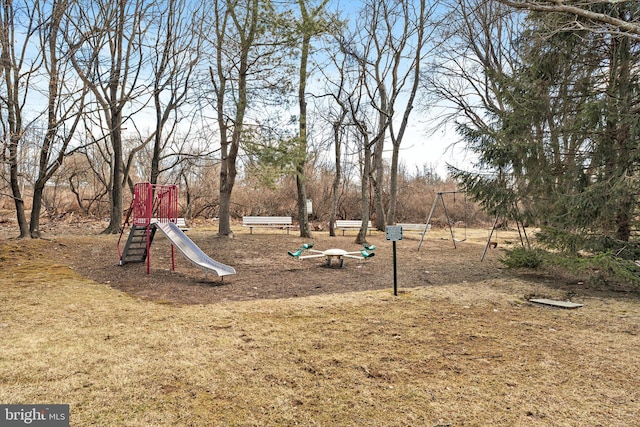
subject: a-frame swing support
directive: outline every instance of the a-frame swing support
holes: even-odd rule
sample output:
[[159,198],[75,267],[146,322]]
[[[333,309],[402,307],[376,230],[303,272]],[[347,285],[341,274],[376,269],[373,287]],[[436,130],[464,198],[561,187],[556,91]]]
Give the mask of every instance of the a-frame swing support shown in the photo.
[[[446,191],[442,192],[438,192],[435,199],[423,231],[421,237],[418,247],[418,251],[419,251],[424,240],[424,238],[430,228],[431,220],[439,201],[441,202],[446,217],[454,248],[457,248],[456,241],[450,219],[443,196],[446,194],[452,194],[461,193],[458,191]],[[523,221],[518,219],[518,214],[514,219],[516,223],[520,240],[522,247],[525,247],[525,241],[528,248],[530,248],[530,244]],[[488,237],[481,259],[483,262],[487,251],[491,244],[491,240],[497,226],[500,216],[501,215],[497,215],[494,222]],[[514,210],[517,214],[518,210],[517,205],[513,205]],[[466,214],[466,192],[465,194],[465,216]],[[466,240],[466,227],[465,230],[465,239],[461,241]],[[466,226],[466,217],[465,219],[465,228]]]
[[[418,248],[418,252],[419,251],[423,242],[424,238],[430,227],[429,226],[434,213],[439,201],[443,204],[442,205],[444,211],[454,248],[457,248],[456,241],[447,208],[444,200],[443,195],[448,194],[456,194],[461,192],[457,191],[444,191],[437,193],[426,223],[425,228],[422,233]],[[466,214],[466,192],[465,194],[465,216]],[[466,220],[465,222],[465,228],[466,226]]]
[[[521,244],[524,249],[525,246],[525,241],[528,248],[531,248],[527,233],[523,222],[516,217],[515,220],[517,227],[520,240]],[[490,232],[481,258],[481,263],[484,259],[487,251],[491,244],[491,239],[499,221],[500,215],[496,215],[496,217]],[[518,213],[518,207],[514,204],[514,210]]]

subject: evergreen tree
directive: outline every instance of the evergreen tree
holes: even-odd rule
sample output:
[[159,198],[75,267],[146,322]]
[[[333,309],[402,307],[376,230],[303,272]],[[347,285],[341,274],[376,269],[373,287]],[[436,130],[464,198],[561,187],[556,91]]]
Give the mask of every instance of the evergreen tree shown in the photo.
[[[542,239],[552,246],[564,249],[616,250],[628,244],[633,228],[637,175],[640,117],[637,112],[640,99],[638,76],[634,72],[640,58],[640,40],[620,34],[600,34],[589,31],[565,30],[576,17],[561,13],[531,14],[527,18],[527,27],[518,41],[520,56],[510,73],[496,74],[488,71],[487,76],[499,90],[503,108],[489,111],[489,126],[482,128],[468,124],[460,125],[459,130],[469,145],[479,156],[480,164],[497,172],[493,175],[481,175],[455,170],[454,175],[463,182],[464,186],[489,209],[498,214],[514,213],[514,205],[530,219],[543,226]],[[618,6],[594,5],[594,11],[628,19],[640,12],[640,5],[632,3]],[[634,251],[628,251],[629,256],[635,256]]]

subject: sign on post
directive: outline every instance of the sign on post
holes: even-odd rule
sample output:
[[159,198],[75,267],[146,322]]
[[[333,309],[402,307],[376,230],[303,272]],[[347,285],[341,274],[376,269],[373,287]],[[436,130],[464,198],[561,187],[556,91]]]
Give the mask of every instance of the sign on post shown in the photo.
[[400,226],[386,226],[386,240],[395,241],[402,240],[402,227]]

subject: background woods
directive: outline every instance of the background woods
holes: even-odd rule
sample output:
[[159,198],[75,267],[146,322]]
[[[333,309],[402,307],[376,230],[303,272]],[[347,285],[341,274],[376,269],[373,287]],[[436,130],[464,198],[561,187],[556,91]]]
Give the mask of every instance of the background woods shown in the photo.
[[[437,191],[466,190],[474,212],[461,215],[467,222],[480,217],[475,212],[480,205],[489,217],[498,216],[541,227],[540,240],[559,249],[621,250],[634,257],[637,216],[640,83],[638,79],[640,5],[635,2],[582,1],[579,6],[558,6],[556,2],[487,0],[348,2],[348,7],[328,0],[278,2],[263,0],[220,1],[206,6],[182,0],[122,0],[115,2],[75,0],[3,1],[0,16],[1,208],[13,211],[20,237],[38,237],[41,216],[73,211],[109,219],[107,233],[118,232],[136,180],[180,184],[183,216],[219,218],[219,235],[231,235],[230,221],[243,215],[291,215],[299,221],[301,235],[309,235],[308,220],[318,229],[338,218],[371,218],[378,229],[395,222],[424,222]],[[444,173],[431,146],[443,128],[456,128],[454,138],[475,160]],[[423,146],[423,155],[403,159],[403,149]],[[307,212],[306,199],[312,199],[312,212]]]

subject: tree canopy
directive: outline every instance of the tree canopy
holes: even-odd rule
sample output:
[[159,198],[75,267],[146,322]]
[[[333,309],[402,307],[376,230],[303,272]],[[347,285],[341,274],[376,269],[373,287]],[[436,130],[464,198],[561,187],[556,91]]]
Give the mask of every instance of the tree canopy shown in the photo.
[[[231,219],[240,210],[259,211],[252,201],[237,209],[234,200],[237,177],[258,183],[257,174],[274,186],[297,180],[290,215],[297,215],[307,237],[306,187],[318,159],[333,164],[331,220],[339,216],[341,185],[357,184],[363,224],[371,217],[381,230],[387,221],[395,222],[401,154],[410,122],[416,123],[434,114],[428,109],[437,105],[441,124],[455,124],[459,138],[478,159],[475,169],[450,171],[490,212],[542,227],[544,241],[561,249],[629,250],[637,227],[637,207],[640,128],[640,1],[491,0],[392,0],[351,2],[347,11],[331,0],[270,1],[266,0],[225,0],[202,5],[182,0],[122,0],[118,2],[75,0],[5,1],[0,11],[2,74],[0,89],[0,119],[2,142],[2,197],[14,203],[21,237],[38,237],[38,221],[49,181],[61,175],[81,206],[108,205],[109,232],[120,232],[130,185],[135,180],[180,182],[191,192],[196,180],[217,189],[210,202],[219,218],[219,235],[231,235]],[[30,225],[25,214],[29,195],[33,209]],[[422,138],[410,143],[428,145]]]
[[[469,120],[460,122],[458,128],[472,150],[478,153],[480,166],[492,173],[483,174],[455,169],[454,175],[494,213],[515,215],[543,227],[542,239],[555,247],[566,249],[622,250],[638,225],[635,216],[637,206],[640,122],[640,81],[636,72],[640,54],[640,40],[617,32],[602,34],[586,29],[567,29],[570,22],[583,19],[581,15],[554,11],[529,13],[520,21],[508,20],[508,14],[490,24],[495,27],[518,24],[520,31],[507,67],[496,68],[485,61],[481,72],[490,83],[494,101],[481,122]],[[606,5],[601,2],[589,10],[619,19],[638,15],[640,5],[633,3]],[[635,249],[626,251],[629,257],[637,256]],[[469,43],[477,45],[478,41],[469,39]]]

